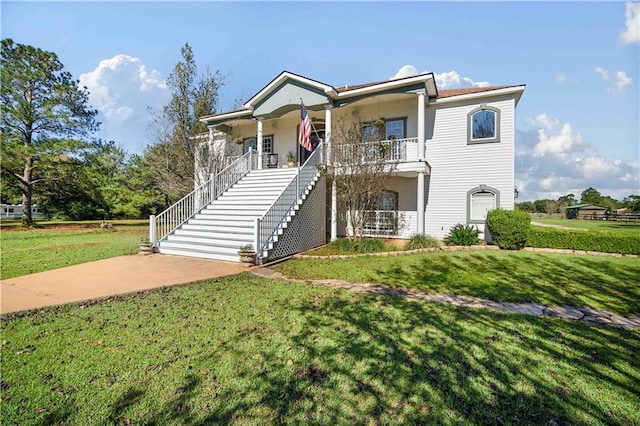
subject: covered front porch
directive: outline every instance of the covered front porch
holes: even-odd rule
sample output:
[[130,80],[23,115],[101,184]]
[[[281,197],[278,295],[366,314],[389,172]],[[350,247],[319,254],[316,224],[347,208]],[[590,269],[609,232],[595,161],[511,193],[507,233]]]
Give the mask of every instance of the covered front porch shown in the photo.
[[[414,233],[424,233],[425,177],[429,175],[430,169],[425,157],[426,109],[430,99],[436,95],[432,75],[427,75],[378,83],[367,87],[337,88],[284,71],[247,102],[242,109],[201,118],[225,145],[232,144],[236,157],[255,148],[258,158],[258,169],[300,167],[322,141],[326,147],[325,166],[339,168],[336,160],[344,150],[352,149],[349,145],[332,140],[332,132],[337,131],[335,126],[347,122],[366,122],[365,127],[378,130],[380,136],[375,141],[365,140],[359,143],[359,151],[368,153],[361,158],[362,162],[383,160],[388,163],[395,175],[416,177],[416,188],[412,195],[417,206]],[[298,143],[300,130],[302,102],[306,108],[313,126],[310,141],[313,148],[310,152]],[[331,240],[335,240],[338,234],[336,190],[335,183],[331,190]],[[388,217],[388,213],[379,213],[377,217]],[[379,221],[389,223],[388,219]]]

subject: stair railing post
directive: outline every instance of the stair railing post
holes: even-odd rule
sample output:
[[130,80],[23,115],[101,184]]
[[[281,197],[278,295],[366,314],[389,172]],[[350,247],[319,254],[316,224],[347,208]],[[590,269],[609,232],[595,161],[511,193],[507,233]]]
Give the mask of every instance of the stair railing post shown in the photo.
[[150,215],[149,218],[150,223],[149,228],[149,240],[155,247],[156,240],[155,242],[156,228],[156,216],[154,215]]
[[254,245],[256,253],[256,263],[259,263],[259,259],[261,258],[262,252],[261,254],[260,237],[260,219],[256,217],[255,226]]
[[209,200],[207,201],[211,202],[215,200],[215,195],[216,197],[215,190],[215,176],[212,172],[212,174],[210,174],[210,189]]

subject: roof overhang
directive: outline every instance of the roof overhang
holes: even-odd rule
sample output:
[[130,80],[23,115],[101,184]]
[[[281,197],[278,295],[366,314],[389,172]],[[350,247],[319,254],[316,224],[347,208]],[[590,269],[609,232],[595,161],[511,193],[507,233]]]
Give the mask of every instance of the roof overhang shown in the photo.
[[505,95],[514,95],[515,100],[516,107],[525,89],[526,85],[520,85],[492,90],[488,90],[480,92],[460,95],[437,99],[432,102],[436,105],[439,105],[483,98]]

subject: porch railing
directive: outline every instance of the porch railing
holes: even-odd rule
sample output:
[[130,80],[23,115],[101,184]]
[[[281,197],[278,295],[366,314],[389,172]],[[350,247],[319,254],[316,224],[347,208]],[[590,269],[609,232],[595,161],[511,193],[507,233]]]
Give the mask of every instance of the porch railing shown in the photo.
[[[340,163],[340,158],[353,158],[353,156],[362,157],[362,161],[369,161],[402,162],[411,160],[412,154],[417,157],[417,146],[418,138],[413,138],[393,139],[378,141],[369,141],[358,144],[347,144],[335,146],[336,154],[336,163]],[[415,155],[413,152],[415,146]]]
[[273,237],[303,196],[308,187],[319,173],[317,165],[324,162],[324,145],[322,142],[310,156],[299,170],[295,177],[263,216],[256,220],[255,243],[258,261],[263,257],[263,253],[267,248]]
[[203,208],[252,170],[256,169],[259,159],[256,151],[250,150],[216,175],[158,215],[150,215],[149,241],[155,245],[192,217]]
[[375,236],[396,235],[398,230],[398,211],[394,210],[371,210],[366,211],[367,219],[363,229],[363,234],[370,236]]

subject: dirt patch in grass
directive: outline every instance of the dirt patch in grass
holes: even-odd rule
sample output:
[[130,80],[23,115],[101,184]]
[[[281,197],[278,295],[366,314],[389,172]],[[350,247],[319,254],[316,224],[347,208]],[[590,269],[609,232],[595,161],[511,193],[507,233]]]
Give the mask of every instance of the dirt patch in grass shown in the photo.
[[61,245],[43,248],[42,251],[57,251],[63,249],[73,249],[78,248],[97,247],[106,245],[103,243],[84,243],[82,244],[77,244]]

